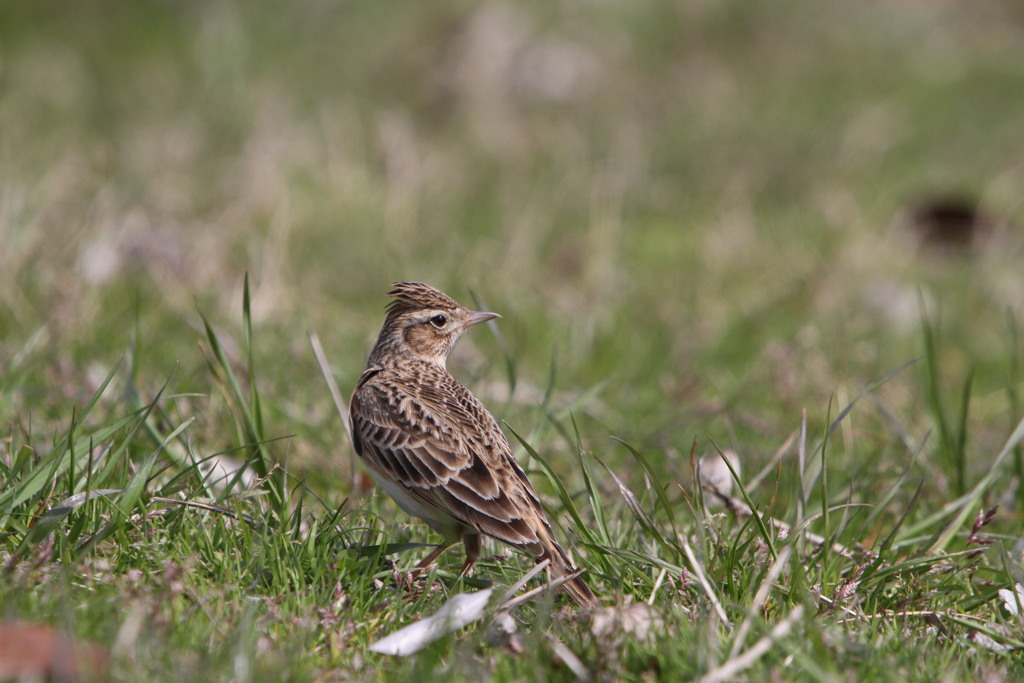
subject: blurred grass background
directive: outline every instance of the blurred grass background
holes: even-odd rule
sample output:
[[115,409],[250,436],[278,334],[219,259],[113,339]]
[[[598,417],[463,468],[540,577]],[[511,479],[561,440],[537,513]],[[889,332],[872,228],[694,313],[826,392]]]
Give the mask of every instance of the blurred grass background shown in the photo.
[[[330,446],[337,426],[301,330],[319,331],[346,387],[356,378],[379,321],[387,283],[404,278],[428,281],[465,300],[470,287],[500,313],[524,385],[543,385],[554,355],[560,388],[573,392],[605,381],[599,417],[609,431],[642,444],[681,447],[708,434],[746,446],[796,425],[800,408],[818,406],[920,353],[919,300],[934,302],[953,375],[975,364],[982,396],[1008,372],[1007,313],[1018,315],[1024,302],[1018,235],[1011,230],[967,258],[938,258],[918,250],[902,219],[913,204],[935,193],[971,197],[1012,226],[1021,220],[1024,165],[1022,11],[1016,2],[953,3],[904,0],[882,6],[833,2],[555,3],[419,3],[399,8],[370,3],[11,3],[0,10],[3,234],[0,333],[8,358],[39,329],[56,376],[21,394],[35,412],[82,380],[91,364],[107,368],[133,344],[157,377],[179,361],[185,374],[203,366],[194,346],[195,304],[225,323],[238,311],[243,273],[250,273],[266,371],[283,430],[315,434],[306,456],[322,469],[346,456]],[[478,338],[460,357],[478,372],[501,380],[494,346]]]
[[[1014,333],[1024,307],[1020,228],[1024,209],[1024,5],[1014,0],[855,3],[807,1],[582,2],[254,3],[216,2],[10,2],[0,8],[0,359],[8,369],[0,395],[5,431],[59,432],[120,357],[129,356],[135,385],[151,397],[173,369],[175,393],[210,393],[197,307],[217,326],[238,333],[243,277],[249,275],[267,434],[294,435],[277,453],[335,505],[349,495],[349,448],[305,334],[318,332],[346,394],[362,369],[393,280],[423,280],[471,305],[473,292],[499,313],[517,376],[513,398],[495,339],[480,333],[466,337],[452,361],[456,374],[521,432],[544,420],[537,407],[554,372],[554,405],[561,410],[596,389],[577,409],[585,444],[639,482],[608,434],[647,450],[668,481],[688,480],[691,444],[710,451],[709,438],[740,453],[747,473],[758,470],[797,427],[806,408],[812,433],[822,433],[831,414],[887,371],[923,353],[921,303],[932,313],[942,394],[954,409],[968,375],[973,375],[970,465],[984,469],[1017,422],[1020,350]],[[851,477],[880,460],[856,456],[893,440],[893,422],[920,439],[934,423],[920,363],[871,395],[878,409],[856,415],[844,434]],[[939,196],[977,203],[991,228],[965,249],[931,249],[912,228],[914,208]],[[229,447],[219,402],[195,399],[195,440],[205,454]],[[930,483],[924,495],[941,502],[954,486],[927,449],[917,467]],[[561,476],[578,485],[566,443],[545,453]]]

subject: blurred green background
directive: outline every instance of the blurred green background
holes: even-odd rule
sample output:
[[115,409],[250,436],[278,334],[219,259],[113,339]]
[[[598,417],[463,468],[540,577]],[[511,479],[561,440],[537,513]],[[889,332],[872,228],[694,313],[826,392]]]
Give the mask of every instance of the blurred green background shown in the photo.
[[[238,332],[243,276],[251,277],[260,379],[271,434],[298,434],[284,449],[291,467],[332,482],[351,456],[306,336],[318,332],[346,394],[362,368],[393,280],[423,280],[472,305],[471,290],[498,313],[518,381],[512,401],[498,341],[484,332],[466,337],[452,367],[495,411],[520,428],[542,420],[536,408],[553,379],[555,407],[576,406],[590,446],[604,451],[609,433],[654,451],[667,472],[679,475],[694,439],[706,451],[709,435],[756,464],[768,458],[808,411],[813,429],[825,425],[830,398],[842,404],[886,371],[921,354],[921,301],[931,308],[943,370],[954,394],[974,368],[973,432],[982,449],[999,447],[1016,420],[1006,403],[1006,377],[1020,356],[1012,332],[1024,305],[1019,227],[1024,209],[1024,5],[1015,0],[973,2],[902,0],[884,3],[809,1],[579,2],[216,2],[7,2],[0,15],[0,359],[27,369],[2,395],[9,414],[42,426],[65,419],[68,401],[83,401],[120,356],[131,356],[138,386],[154,393],[177,362],[174,391],[206,391],[197,308],[225,329]],[[989,231],[966,249],[930,249],[911,228],[915,206],[948,195],[979,204]],[[886,408],[863,419],[882,421],[887,411],[918,436],[929,426],[914,368],[876,394]]]

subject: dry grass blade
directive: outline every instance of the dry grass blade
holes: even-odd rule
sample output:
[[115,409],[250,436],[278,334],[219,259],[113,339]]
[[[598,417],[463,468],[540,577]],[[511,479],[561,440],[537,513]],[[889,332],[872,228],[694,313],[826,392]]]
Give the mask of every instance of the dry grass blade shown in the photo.
[[684,537],[680,535],[679,541],[683,550],[691,565],[691,568],[712,604],[712,606],[727,630],[732,631],[732,626],[723,607],[714,590],[707,578],[701,565],[698,561],[689,543]]
[[90,491],[76,494],[69,497],[52,506],[31,525],[30,531],[25,538],[25,543],[31,544],[38,542],[51,532],[72,512],[90,500],[100,497],[105,497],[123,493],[123,489],[95,489]]
[[78,507],[95,498],[102,496],[108,496],[124,492],[122,489],[95,489],[90,491],[76,494],[61,501],[52,507],[43,514],[39,521],[42,522],[55,517],[62,518]]
[[158,502],[170,505],[175,505],[194,508],[227,516],[233,519],[241,519],[251,525],[256,525],[260,521],[255,517],[245,513],[239,513],[223,507],[191,500],[182,500],[156,496],[150,498],[150,502]]
[[[952,504],[954,510],[958,504],[959,510],[955,518],[945,529],[929,550],[933,552],[942,552],[953,537],[958,533],[965,522],[970,516],[975,505],[987,489],[996,479],[1002,464],[1013,452],[1018,443],[1024,440],[1024,417],[1022,417],[985,475],[970,491]],[[952,506],[947,506],[944,510],[948,510]]]
[[748,492],[755,490],[768,475],[775,471],[777,466],[790,450],[796,437],[800,434],[800,429],[792,431],[781,445],[777,448],[773,456],[756,475],[747,482],[746,487]]
[[502,605],[502,609],[506,609],[510,607],[507,603],[521,588],[533,578],[550,566],[551,560],[546,559],[538,563],[502,595],[501,599]]
[[598,461],[603,465],[615,482],[629,509],[637,519],[641,526],[650,536],[658,541],[668,552],[672,552],[670,545],[653,521],[643,509],[637,497],[632,491],[615,473],[612,469],[598,459]]
[[501,610],[509,610],[523,603],[528,601],[541,594],[556,591],[563,584],[582,574],[584,570],[577,570],[577,571],[554,578],[542,585],[534,588],[517,597],[507,600],[502,606]]
[[699,683],[719,683],[732,680],[742,671],[748,668],[769,651],[774,642],[789,635],[795,623],[803,617],[804,606],[800,605],[793,609],[787,617],[773,627],[769,635],[763,637],[742,654],[736,657],[732,657],[720,666],[709,672],[699,679]]
[[736,631],[729,655],[730,659],[735,658],[742,647],[752,625],[754,617],[760,612],[767,600],[774,583],[784,569],[792,554],[792,546],[788,545],[782,549],[766,575],[747,610],[747,615]]
[[[347,404],[331,370],[319,338],[316,332],[310,330],[309,335],[310,343],[317,361],[330,393],[337,412],[350,443],[354,442],[348,417]],[[353,491],[356,487],[356,463],[355,458],[349,456],[350,469],[350,479]]]
[[553,636],[549,636],[549,641],[555,656],[565,664],[579,681],[587,681],[591,680],[591,676],[586,667],[576,654],[571,651],[564,643]]

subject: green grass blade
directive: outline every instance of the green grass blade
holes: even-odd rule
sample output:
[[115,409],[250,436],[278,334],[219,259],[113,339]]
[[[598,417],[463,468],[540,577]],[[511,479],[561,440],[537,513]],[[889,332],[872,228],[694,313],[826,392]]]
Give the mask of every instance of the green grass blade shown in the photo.
[[666,515],[674,538],[678,535],[678,527],[676,521],[673,507],[669,501],[663,487],[657,484],[661,479],[652,467],[644,455],[625,441],[617,437],[612,436],[611,438],[626,447],[634,459],[638,462],[648,478],[652,483],[652,487],[658,500]]
[[747,505],[751,512],[751,516],[762,539],[765,543],[774,561],[777,557],[777,553],[774,540],[771,535],[766,525],[764,520],[749,495],[738,474],[733,467],[728,458],[723,455],[720,447],[712,439],[712,443],[718,452],[722,460],[728,468],[744,501]]
[[581,471],[591,510],[594,516],[596,528],[600,536],[601,545],[612,545],[605,514],[605,510],[590,468],[588,454],[582,444],[582,439],[576,422],[573,417],[572,422],[574,433],[576,450]]
[[643,529],[650,537],[657,541],[668,554],[674,556],[680,553],[680,549],[675,544],[675,539],[668,540],[643,508],[635,494],[616,474],[606,463],[598,459],[599,463],[604,467],[617,486],[630,511]]
[[[516,363],[506,338],[496,321],[487,321],[487,326],[497,343],[505,365],[508,388],[508,399],[509,403],[514,396],[517,384]],[[474,289],[470,288],[469,292],[478,311],[485,311],[489,310],[485,302]]]
[[599,546],[599,542],[588,525],[584,522],[570,495],[551,467],[528,442],[509,425],[505,423],[508,429],[530,455],[541,467],[556,492],[559,499],[572,519],[576,530],[590,545]]
[[103,541],[113,533],[121,528],[132,511],[140,501],[152,474],[157,461],[167,443],[172,441],[192,424],[195,418],[189,418],[172,432],[158,448],[151,452],[128,481],[115,507],[116,512],[111,518],[109,522],[90,538],[76,549],[76,553],[80,556],[88,555]]
[[919,535],[926,529],[931,528],[950,515],[956,513],[955,518],[937,538],[933,550],[940,551],[962,527],[967,518],[971,515],[978,500],[999,475],[999,470],[1003,462],[1024,439],[1024,417],[1022,417],[998,454],[987,472],[971,491],[948,503],[936,512],[909,526],[899,538],[903,539]]
[[22,553],[28,546],[40,542],[56,528],[72,512],[91,500],[98,497],[109,497],[123,492],[123,489],[97,489],[76,494],[63,500],[51,507],[37,519],[23,539],[22,543],[17,552]]

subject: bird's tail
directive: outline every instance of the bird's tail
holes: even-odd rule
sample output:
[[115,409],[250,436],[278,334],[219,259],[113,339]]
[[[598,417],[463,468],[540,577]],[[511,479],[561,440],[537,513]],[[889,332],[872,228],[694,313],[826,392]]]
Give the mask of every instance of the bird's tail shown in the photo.
[[543,551],[537,560],[542,561],[548,558],[551,562],[548,571],[551,576],[555,578],[566,576],[573,576],[562,584],[562,588],[583,608],[593,608],[599,605],[598,598],[587,584],[579,575],[579,570],[573,566],[566,553],[554,540],[549,538],[543,546]]

